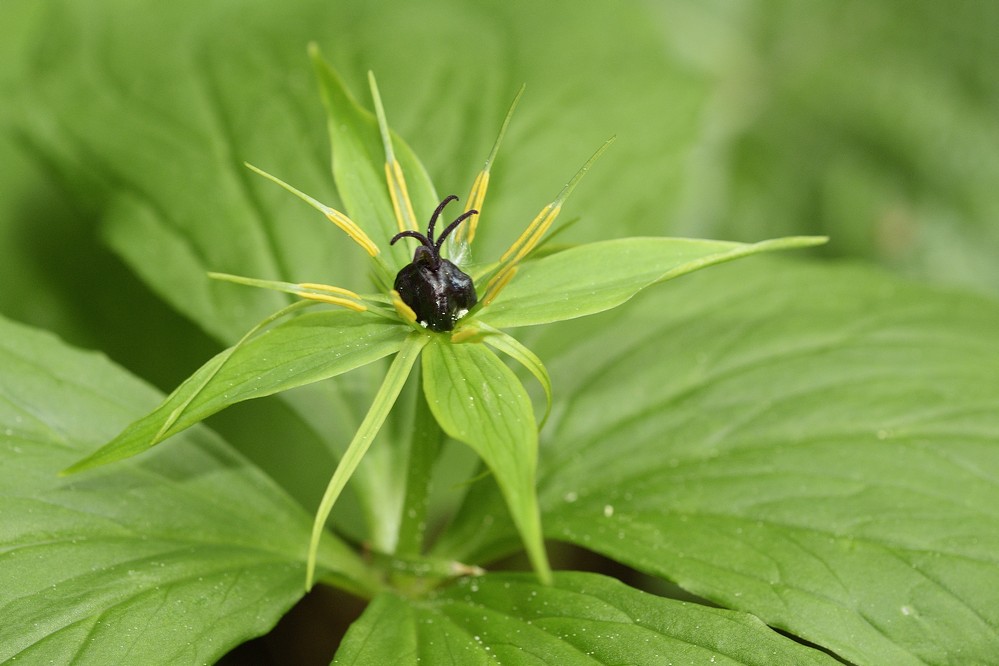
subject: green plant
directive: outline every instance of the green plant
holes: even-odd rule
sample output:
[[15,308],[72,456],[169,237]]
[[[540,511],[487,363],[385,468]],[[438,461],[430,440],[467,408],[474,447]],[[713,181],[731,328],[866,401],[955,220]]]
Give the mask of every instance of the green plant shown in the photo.
[[[224,174],[226,213],[207,217],[198,207],[221,204],[183,194],[192,174],[154,185],[121,176],[106,203],[108,237],[164,295],[220,338],[235,342],[167,399],[100,356],[72,350],[47,334],[4,320],[0,334],[1,614],[0,657],[26,662],[202,663],[267,630],[302,596],[312,534],[321,581],[372,600],[337,653],[342,663],[637,663],[835,663],[822,651],[787,638],[771,626],[856,663],[989,663],[996,652],[995,482],[996,305],[987,299],[908,284],[864,268],[759,258],[707,270],[618,305],[652,282],[714,262],[799,241],[745,245],[704,241],[614,240],[573,247],[541,245],[494,301],[460,321],[453,335],[425,332],[387,294],[394,270],[410,260],[408,249],[386,243],[399,228],[382,175],[386,144],[395,152],[417,211],[431,211],[439,198],[409,148],[351,101],[337,78],[320,63],[320,78],[330,111],[337,194],[306,168],[303,188],[333,196],[388,258],[357,261],[311,219],[297,226],[296,202],[275,187]],[[293,417],[276,420],[269,446],[299,474],[279,485],[280,465],[260,469],[203,426],[188,427],[224,406],[284,390],[267,414],[239,413],[254,427],[267,427],[277,405]],[[654,596],[595,572],[548,571],[544,537],[586,548],[702,597],[692,603]],[[327,509],[356,462],[349,503],[334,514],[335,533],[317,530],[302,507],[320,503],[301,488],[336,464],[295,454],[326,444],[342,459]],[[465,409],[441,399],[440,388],[471,393],[484,387],[517,399],[498,401],[499,410]],[[440,451],[462,459],[448,439],[466,442],[488,463],[488,474],[432,466]],[[236,280],[290,291],[305,302],[203,279],[206,268],[263,277]],[[481,572],[526,546],[534,573]],[[534,352],[497,330],[583,315],[594,317],[517,332]],[[109,442],[78,469],[117,459],[113,464],[60,478],[55,473]],[[99,166],[98,174],[120,174],[70,134],[70,147]],[[349,293],[310,283],[333,274],[351,280]],[[454,515],[423,553],[428,521]],[[355,309],[300,313],[316,298]],[[536,406],[550,413],[537,454]],[[120,459],[176,433],[169,443],[129,460]],[[475,260],[502,256],[494,244],[476,248]],[[405,379],[422,348],[422,377]],[[379,291],[352,290],[371,274]],[[489,203],[481,232],[497,229]],[[480,286],[497,266],[473,271]],[[509,368],[485,344],[518,361]],[[427,495],[435,478],[445,501]],[[322,272],[331,255],[344,269]],[[255,228],[242,213],[271,221]],[[265,321],[245,339],[246,322]],[[508,243],[520,230],[502,229]]]
[[[425,506],[431,471],[444,433],[473,447],[495,477],[540,580],[550,585],[551,573],[544,551],[535,487],[537,425],[529,396],[516,377],[488,347],[508,355],[532,373],[546,391],[546,416],[551,404],[550,378],[539,358],[498,327],[551,323],[600,312],[622,304],[647,286],[716,264],[770,250],[822,244],[823,238],[790,238],[751,245],[682,239],[632,238],[555,250],[543,258],[528,261],[540,247],[573,189],[608,144],[595,153],[552,202],[546,205],[497,262],[480,265],[474,272],[481,297],[451,329],[437,330],[420,319],[391,285],[397,271],[410,263],[402,247],[383,258],[381,247],[404,233],[418,233],[414,210],[429,210],[428,204],[439,199],[423,168],[405,147],[406,169],[399,163],[373,76],[370,83],[378,119],[358,106],[337,75],[313,50],[313,56],[328,112],[336,181],[342,198],[349,203],[352,219],[256,169],[321,212],[370,254],[375,285],[383,292],[361,296],[347,289],[312,283],[292,284],[213,273],[214,278],[290,293],[304,299],[266,318],[232,347],[213,358],[148,416],[130,425],[118,437],[66,470],[70,474],[140,453],[231,404],[321,381],[394,353],[393,364],[327,486],[312,532],[305,588],[312,588],[318,542],[333,506],[378,433],[421,355],[425,401],[415,409],[432,414],[442,432],[413,432],[434,442],[424,450],[409,448],[409,467],[419,472],[406,480],[407,498],[402,524],[374,547],[391,556],[398,551],[400,534],[410,534],[402,553],[415,556],[422,552],[425,515],[415,508]],[[472,186],[465,215],[472,218],[466,228],[455,233],[458,253],[467,254],[486,195],[490,172],[503,132]],[[278,319],[317,302],[341,306],[350,312],[323,314],[267,328]],[[366,499],[368,526],[391,524],[398,507]],[[428,414],[423,428],[433,428]],[[520,271],[514,287],[506,287]],[[337,573],[336,562],[326,568]]]

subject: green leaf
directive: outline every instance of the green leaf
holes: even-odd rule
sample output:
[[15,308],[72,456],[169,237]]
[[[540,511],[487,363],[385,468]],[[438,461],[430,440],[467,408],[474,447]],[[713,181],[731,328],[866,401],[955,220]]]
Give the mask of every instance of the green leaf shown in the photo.
[[444,431],[452,437],[469,445],[489,467],[503,493],[507,506],[538,576],[543,581],[550,581],[551,574],[542,539],[535,484],[538,436],[530,399],[517,377],[494,353],[480,344],[453,344],[441,336],[434,336],[423,355],[424,392],[431,410]]
[[837,664],[831,657],[777,634],[751,615],[664,599],[632,589],[610,578],[584,573],[559,573],[552,586],[544,586],[524,575],[507,574],[465,579],[425,601],[415,601],[387,593],[376,598],[346,636],[336,656],[336,664],[363,666],[425,664],[465,666],[479,664],[639,665],[660,666],[667,663],[777,666]]
[[592,243],[572,248],[523,265],[517,275],[493,303],[481,309],[481,318],[497,328],[542,324],[594,314],[620,305],[648,286],[713,265],[763,252],[816,245],[825,242],[825,238],[793,237],[748,244],[717,241],[663,238],[629,238]]
[[[389,241],[399,231],[387,185],[385,168],[386,154],[376,118],[370,111],[361,107],[347,89],[339,75],[320,55],[314,45],[311,52],[328,114],[328,127],[333,155],[333,173],[339,194],[346,206],[348,215],[367,231],[377,245],[392,258],[388,263],[397,269],[409,263],[411,252],[402,244],[390,246]],[[427,172],[413,152],[400,137],[392,133],[392,148],[406,178],[409,194],[417,219],[427,219],[439,202]],[[389,283],[395,275],[387,275]]]
[[407,328],[376,315],[349,311],[326,311],[299,315],[215,356],[179,387],[155,410],[132,424],[104,446],[66,470],[67,474],[77,472],[138,454],[180,431],[235,403],[269,395],[329,378],[375,361],[398,350],[406,334]]
[[[544,442],[539,484],[547,537],[577,543],[642,571],[678,582],[682,587],[723,606],[751,612],[769,624],[827,648],[857,664],[991,663],[999,652],[999,347],[999,305],[984,299],[907,284],[867,270],[760,261],[709,270],[587,326],[561,327],[535,342],[561,392]],[[496,515],[495,505],[479,498],[479,511]]]
[[[50,336],[0,319],[0,459],[4,460],[0,493],[0,661],[17,663],[132,664],[200,664],[213,662],[237,644],[268,631],[300,596],[310,518],[286,493],[213,434],[202,428],[192,429],[167,450],[82,477],[60,478],[56,472],[98,442],[106,440],[135,413],[156,404],[157,393],[98,355],[71,350]],[[322,562],[331,577],[359,593],[370,593],[375,586],[357,556],[331,536],[324,541]]]

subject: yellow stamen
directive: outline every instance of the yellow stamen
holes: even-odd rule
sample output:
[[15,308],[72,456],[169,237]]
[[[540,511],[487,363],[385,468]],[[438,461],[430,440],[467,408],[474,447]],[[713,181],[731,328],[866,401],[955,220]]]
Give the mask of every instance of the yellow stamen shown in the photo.
[[481,300],[484,307],[492,302],[511,279],[517,270],[517,265],[536,248],[559,214],[562,206],[576,186],[598,158],[615,139],[611,138],[601,146],[564,186],[558,196],[541,210],[524,231],[501,257],[500,262],[501,266],[487,283],[485,297]]
[[379,248],[364,232],[361,228],[344,214],[322,203],[272,175],[248,163],[244,163],[248,168],[278,185],[290,192],[324,214],[327,218],[347,234],[353,240],[361,246],[370,256],[374,257],[379,254]]
[[386,177],[399,232],[409,230],[418,231],[414,213],[403,173],[398,162],[393,159],[391,162],[386,162],[385,167]]
[[480,213],[471,216],[464,225],[459,226],[456,230],[454,234],[456,242],[470,244],[474,239],[476,229],[488,186],[490,175],[489,170],[482,170],[477,176],[469,193],[465,212],[475,209]]
[[459,244],[470,244],[474,239],[479,217],[481,213],[489,181],[491,165],[495,158],[516,107],[526,87],[522,85],[509,108],[493,146],[482,169],[476,177],[469,194],[465,212],[473,209],[479,211],[479,215],[472,216],[467,223],[456,230],[452,240]]
[[521,235],[501,257],[500,263],[509,261],[515,263],[521,260],[537,246],[544,234],[550,227],[560,212],[562,204],[554,202],[544,207]]
[[360,300],[361,296],[350,290],[343,288],[317,283],[299,283],[298,286],[304,289],[308,289],[322,291],[347,296],[354,299]]
[[361,296],[352,291],[337,287],[315,283],[304,283],[296,284],[280,281],[263,280],[221,273],[208,273],[209,277],[216,279],[234,283],[279,291],[303,298],[338,305],[361,313],[368,309]]
[[[316,283],[299,283],[294,293],[302,298],[342,306],[355,311],[362,312],[368,310],[367,306],[363,304],[361,296],[347,289]],[[337,297],[331,294],[340,294]]]
[[405,321],[413,325],[417,325],[417,318],[415,313],[410,306],[405,303],[401,298],[399,292],[393,289],[390,293],[392,303],[400,317]]
[[520,268],[515,264],[507,264],[496,274],[491,278],[487,284],[484,296],[482,300],[482,306],[484,307],[492,303],[502,290],[513,278]]
[[303,291],[296,294],[300,297],[305,299],[332,304],[340,306],[359,312],[363,312],[368,309],[365,305],[346,299],[323,294],[317,294]]
[[359,226],[342,213],[334,209],[325,206],[323,211],[327,218],[359,245],[372,257],[374,257],[379,254],[379,248],[367,235]]
[[373,73],[369,71],[368,76],[380,134],[382,139],[385,158],[385,169],[386,179],[399,232],[408,230],[419,231],[415,217],[404,176],[399,163],[395,157],[391,137],[378,87]]
[[482,330],[475,326],[467,326],[452,334],[450,339],[452,343],[458,344],[473,338],[481,334]]

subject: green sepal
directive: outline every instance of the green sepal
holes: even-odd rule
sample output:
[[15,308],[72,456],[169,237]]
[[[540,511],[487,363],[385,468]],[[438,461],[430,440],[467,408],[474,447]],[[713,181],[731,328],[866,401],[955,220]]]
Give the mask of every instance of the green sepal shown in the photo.
[[429,407],[444,431],[450,436],[469,445],[486,463],[495,477],[539,580],[545,583],[551,582],[551,572],[544,547],[535,484],[538,449],[538,434],[530,399],[517,377],[491,350],[480,344],[452,344],[445,338],[436,335],[423,353],[424,389]]
[[477,316],[495,327],[525,326],[555,322],[602,312],[622,304],[648,286],[717,264],[764,252],[813,246],[827,242],[825,237],[790,237],[749,244],[720,241],[652,237],[609,240],[574,247],[540,259],[522,264],[517,275],[492,303],[482,309]]
[[367,364],[398,351],[409,329],[377,315],[343,310],[316,312],[298,316],[259,333],[262,328],[284,314],[314,304],[302,301],[280,311],[257,326],[237,344],[212,358],[181,385],[154,411],[131,424],[115,438],[90,455],[64,470],[63,474],[71,474],[136,455],[180,431],[235,403],[269,395],[329,378]]

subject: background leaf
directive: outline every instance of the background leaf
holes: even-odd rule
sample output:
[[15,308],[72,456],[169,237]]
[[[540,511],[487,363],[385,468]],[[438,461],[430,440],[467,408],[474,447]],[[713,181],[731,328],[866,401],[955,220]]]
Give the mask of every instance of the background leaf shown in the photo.
[[[859,268],[811,266],[760,259],[714,269],[650,291],[615,312],[542,329],[531,343],[549,368],[556,399],[542,442],[539,481],[546,536],[588,548],[727,607],[751,612],[772,625],[825,647],[856,664],[946,663],[952,659],[989,664],[999,648],[999,516],[992,507],[999,506],[999,410],[999,355],[991,341],[999,327],[999,306],[985,299],[926,289]],[[503,555],[515,548],[515,534],[503,518],[501,501],[482,484],[467,499],[468,508],[439,546],[438,555],[467,561]]]
[[[0,285],[0,311],[106,353],[142,376],[171,389],[220,347],[288,301],[267,292],[230,290],[202,278],[208,269],[293,281],[313,280],[365,289],[369,260],[308,207],[242,169],[243,159],[260,164],[331,205],[342,203],[332,190],[324,115],[303,46],[315,39],[355,92],[365,90],[364,72],[376,70],[392,123],[420,154],[442,191],[464,192],[490,146],[512,93],[525,81],[528,88],[494,168],[487,213],[477,235],[476,258],[495,257],[593,148],[615,132],[619,140],[574,196],[565,219],[585,211],[570,240],[665,233],[747,240],[788,234],[823,233],[835,238],[823,253],[862,258],[937,281],[956,281],[995,294],[997,258],[994,185],[997,172],[996,8],[988,3],[951,4],[913,0],[902,14],[892,1],[729,3],[651,2],[600,4],[435,0],[420,3],[221,0],[209,6],[187,0],[140,9],[127,0],[80,4],[63,0],[6,0],[0,6]],[[277,406],[266,399],[216,416],[216,424],[303,502],[317,500],[339,442],[347,441],[382,369],[373,367]],[[653,292],[621,311],[523,335],[546,361],[587,348],[589,365],[629,345],[628,331],[662,331],[681,303]],[[859,294],[824,289],[842,279],[832,269],[813,284],[815,312],[798,312],[842,331],[851,315],[868,322],[877,312],[845,307],[854,300],[879,307],[866,285],[894,293],[896,285],[864,277]],[[958,346],[987,347],[995,328],[971,326],[958,298],[931,296],[923,305],[918,288],[906,287],[929,321],[967,331]],[[932,354],[926,381],[920,382],[921,353],[897,364],[910,389],[909,408],[932,416],[940,396]],[[404,413],[369,454],[373,477],[399,479],[389,465],[408,426]],[[572,361],[557,362],[555,419],[588,395]],[[887,464],[894,479],[927,479],[921,456],[897,456]],[[984,428],[968,469],[987,468],[995,432],[973,421],[961,422]],[[674,339],[665,332],[661,349],[708,353],[711,340]],[[794,285],[762,281],[745,302],[794,292]],[[765,353],[769,331],[731,321],[733,341],[745,330]],[[669,380],[675,372],[658,346],[647,371]],[[932,663],[961,660],[965,647],[944,640]],[[902,591],[912,579],[901,576],[896,588],[878,567],[862,570],[867,578]],[[959,525],[965,514],[942,499],[939,522]],[[842,462],[863,470],[871,451],[853,446]],[[503,519],[505,508],[482,501],[473,517]],[[718,268],[738,281],[765,268]],[[787,412],[784,422],[811,428],[806,415]],[[951,437],[927,435],[933,450],[946,449]],[[496,544],[496,532],[479,529],[469,537]],[[709,275],[686,278],[669,289],[712,281]],[[391,498],[392,487],[367,488],[379,501]],[[901,637],[905,621],[892,616],[889,634]],[[461,59],[443,35],[460,35]],[[97,224],[118,256],[100,245]],[[472,498],[481,498],[488,481],[473,486]],[[830,507],[808,506],[817,521]]]
[[[268,631],[300,596],[310,519],[283,491],[206,429],[193,430],[165,452],[79,477],[60,479],[57,471],[121,427],[136,412],[156,403],[156,392],[96,355],[73,351],[49,336],[0,319],[0,454],[4,461],[4,482],[0,486],[0,616],[0,660],[24,662],[198,664],[215,660],[235,644]],[[324,566],[333,568],[348,587],[363,589],[370,583],[355,554],[328,537],[323,554]]]
[[375,599],[346,637],[336,661],[341,664],[486,664],[622,664],[706,663],[735,665],[834,664],[832,658],[776,634],[752,616],[660,598],[631,589],[612,579],[585,573],[560,573],[553,586],[543,586],[525,575],[495,575],[463,580],[422,603],[387,594]]
[[695,182],[680,234],[750,240],[768,236],[809,233],[834,236],[837,242],[825,250],[836,255],[866,258],[908,274],[950,284],[961,284],[996,293],[999,286],[999,226],[994,224],[999,208],[992,186],[999,171],[999,126],[993,121],[999,102],[999,84],[987,65],[999,57],[999,47],[992,37],[999,22],[999,8],[989,2],[946,6],[926,0],[911,3],[903,17],[894,2],[826,2],[810,6],[783,0],[763,5],[685,10],[682,3],[649,3],[666,34],[664,42],[679,48],[714,85],[710,104],[703,109],[705,140],[687,175]]
[[[573,210],[585,210],[611,182],[621,199],[602,208],[621,217],[620,236],[630,231],[640,203],[630,194],[643,189],[617,169],[626,162],[664,185],[641,197],[661,207],[667,190],[681,189],[660,176],[681,171],[674,156],[693,141],[694,110],[704,87],[658,51],[658,34],[640,7],[594,8],[582,13],[528,3],[488,3],[474,8],[450,1],[402,7],[380,3],[297,3],[279,10],[263,0],[219,2],[208,8],[187,0],[153,12],[139,12],[126,0],[85,7],[57,0],[43,1],[38,9],[11,23],[31,36],[28,55],[12,60],[18,82],[9,113],[39,164],[65,183],[86,220],[105,218],[108,237],[121,256],[160,296],[214,334],[230,342],[282,302],[263,292],[232,293],[203,277],[210,270],[292,282],[315,281],[366,290],[368,259],[311,209],[243,168],[245,159],[333,206],[343,203],[333,188],[323,110],[305,46],[314,39],[359,96],[367,90],[366,71],[376,71],[391,124],[414,145],[443,189],[464,194],[490,148],[512,96],[525,81],[529,87],[493,171],[488,219],[480,227],[481,257],[491,257],[511,242],[573,169],[618,127],[637,127],[650,116],[658,119],[641,134],[624,136],[574,199]],[[441,34],[471,34],[477,37],[458,64]],[[671,102],[665,115],[660,98],[641,93],[654,75],[661,96],[667,89]],[[130,196],[129,214],[106,216],[116,196]],[[591,73],[609,71],[599,91],[591,85]],[[606,231],[583,225],[583,236],[606,237]],[[609,95],[631,101],[623,105],[598,103]],[[195,262],[197,272],[171,269]],[[556,34],[541,27],[558,24]],[[528,10],[533,20],[518,20]]]

